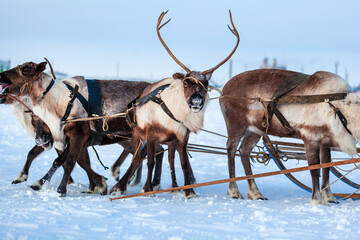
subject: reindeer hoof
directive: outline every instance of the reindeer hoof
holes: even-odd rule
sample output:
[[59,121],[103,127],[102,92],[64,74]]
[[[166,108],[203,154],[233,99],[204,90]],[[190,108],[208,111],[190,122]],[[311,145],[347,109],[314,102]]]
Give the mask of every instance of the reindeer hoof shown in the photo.
[[322,199],[312,199],[310,200],[311,204],[317,205],[321,205],[326,206],[326,202],[321,198]]
[[130,185],[130,187],[134,187],[142,185],[141,184],[141,182],[139,181],[133,181]]
[[20,172],[12,182],[12,184],[16,184],[21,183],[27,181],[28,177],[28,175],[23,173],[24,172]]
[[116,181],[119,181],[120,179],[120,172],[119,167],[111,167],[111,173],[113,177]]
[[98,193],[98,188],[97,187],[93,188],[89,187],[87,190],[83,191],[82,192],[82,193],[89,194],[94,194]]
[[160,184],[159,184],[155,186],[153,186],[153,190],[155,191],[159,191],[161,188]]
[[67,183],[68,185],[72,184],[76,184],[75,183],[71,176],[70,175],[68,182]]
[[61,193],[59,197],[63,198],[66,197],[66,193]]
[[193,189],[188,189],[184,190],[184,196],[188,199],[194,198],[197,197],[196,194]]
[[116,186],[115,186],[112,188],[111,189],[109,194],[114,195],[118,195],[118,194],[122,195],[126,195],[127,191],[125,190],[127,189],[121,190],[122,189]]
[[269,200],[259,192],[254,193],[250,192],[248,192],[247,198],[253,200]]
[[40,181],[38,181],[34,183],[29,187],[31,188],[35,191],[39,191],[42,187],[42,183],[41,185]]
[[227,194],[228,194],[230,198],[241,199],[243,199],[243,197],[237,188],[235,189],[230,189],[229,187]]

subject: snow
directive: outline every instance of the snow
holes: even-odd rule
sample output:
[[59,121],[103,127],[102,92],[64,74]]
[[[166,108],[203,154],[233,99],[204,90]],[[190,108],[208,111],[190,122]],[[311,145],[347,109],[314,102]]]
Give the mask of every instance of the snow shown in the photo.
[[[13,115],[11,106],[0,106],[0,119],[3,125],[0,136],[0,239],[159,239],[179,240],[186,239],[359,239],[360,229],[360,202],[353,200],[341,200],[339,204],[329,204],[325,206],[311,205],[310,200],[311,194],[297,187],[284,176],[277,176],[262,178],[256,181],[260,191],[270,200],[264,201],[255,201],[244,199],[231,199],[226,195],[228,184],[222,184],[194,189],[198,196],[193,199],[185,199],[181,193],[174,194],[165,193],[150,197],[141,197],[110,202],[109,196],[87,195],[80,192],[88,188],[88,180],[85,172],[77,165],[72,174],[76,183],[68,186],[67,196],[61,199],[56,191],[64,171],[60,168],[55,174],[51,182],[44,185],[43,189],[37,192],[28,187],[43,176],[50,167],[57,154],[52,150],[45,152],[33,162],[27,182],[15,185],[10,184],[23,167],[28,151],[34,146],[34,142],[20,126]],[[228,178],[227,161],[226,156],[200,153],[191,153],[192,157],[190,160],[198,183]],[[205,129],[225,134],[225,126],[217,100],[212,100],[206,110],[205,119]],[[227,139],[202,132],[197,135],[193,134],[190,139],[191,143],[203,144],[224,147]],[[119,145],[96,147],[105,165],[111,166],[122,151]],[[116,183],[109,170],[104,170],[97,161],[94,152],[89,149],[94,170],[108,178],[107,182],[109,189]],[[161,186],[165,188],[172,186],[168,163],[165,154]],[[253,162],[253,173],[259,173],[278,170],[274,163],[270,162],[268,166]],[[355,190],[338,181],[332,187],[333,192],[351,193]],[[178,157],[175,164],[179,184],[184,183]],[[247,189],[247,182],[237,182],[241,193],[246,197]],[[237,176],[245,175],[238,157],[236,163]],[[296,175],[309,184],[311,175],[307,172]],[[128,195],[141,192],[141,186],[127,188]],[[121,168],[121,175],[125,172],[130,161],[129,157]],[[352,180],[360,182],[360,175],[356,173],[351,176]],[[142,184],[144,183],[147,169],[144,163]],[[294,161],[291,166],[296,168],[298,163]]]

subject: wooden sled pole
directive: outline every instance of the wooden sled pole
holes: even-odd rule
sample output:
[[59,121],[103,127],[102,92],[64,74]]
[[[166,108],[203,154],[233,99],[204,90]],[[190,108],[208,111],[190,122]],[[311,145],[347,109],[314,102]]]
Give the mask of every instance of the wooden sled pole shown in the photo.
[[345,160],[341,161],[326,163],[313,165],[304,167],[300,167],[291,169],[270,172],[251,175],[247,176],[243,176],[234,178],[219,180],[189,185],[171,188],[161,190],[135,194],[131,195],[109,198],[110,201],[121,199],[131,198],[135,197],[151,195],[162,193],[193,188],[213,185],[225,183],[245,180],[265,177],[278,175],[291,173],[304,171],[309,170],[314,170],[324,168],[348,164],[356,163],[360,163],[360,158],[355,158],[353,159]]

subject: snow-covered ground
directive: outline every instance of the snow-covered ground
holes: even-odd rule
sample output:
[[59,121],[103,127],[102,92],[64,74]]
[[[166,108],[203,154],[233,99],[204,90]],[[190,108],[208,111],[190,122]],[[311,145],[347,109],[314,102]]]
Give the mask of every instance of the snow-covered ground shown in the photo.
[[[360,239],[360,201],[342,200],[338,205],[318,206],[310,204],[310,194],[297,187],[284,176],[276,176],[258,179],[257,183],[261,191],[270,200],[266,201],[257,201],[237,199],[230,199],[227,195],[227,184],[199,188],[194,189],[199,197],[187,200],[182,194],[163,193],[154,197],[142,197],[109,202],[109,196],[89,195],[80,192],[87,189],[88,181],[86,174],[80,167],[76,166],[72,175],[76,184],[68,186],[67,198],[60,198],[56,190],[61,179],[63,170],[59,169],[50,183],[45,184],[44,188],[37,193],[28,187],[46,173],[56,155],[54,149],[44,153],[31,165],[28,182],[12,185],[12,181],[22,168],[28,152],[34,144],[34,140],[29,137],[16,121],[10,106],[0,106],[0,119],[1,123],[0,146],[0,239],[170,239],[174,240],[181,239]],[[192,153],[191,163],[198,183],[227,178],[228,174],[226,156]],[[215,132],[226,133],[225,126],[217,100],[213,100],[207,108],[204,128]],[[104,164],[110,166],[123,150],[118,145],[96,147]],[[203,132],[191,137],[189,142],[224,147],[226,139]],[[92,160],[92,166],[95,171],[107,177],[109,189],[116,183],[112,178],[109,170],[104,170],[96,160],[94,152],[89,148]],[[163,167],[162,188],[168,188],[171,184],[169,165],[165,158]],[[255,173],[278,170],[271,161],[268,167],[255,162],[252,167]],[[335,183],[332,192],[353,192],[354,190],[341,183]],[[181,168],[177,157],[176,162],[178,182],[183,183]],[[238,157],[236,163],[237,176],[245,175]],[[247,182],[238,182],[239,188],[245,197],[247,190]],[[129,187],[128,194],[141,192],[141,187]],[[298,175],[310,183],[310,174],[306,172]],[[130,161],[129,157],[121,168],[121,172],[124,173]],[[356,173],[352,179],[360,182],[360,174]],[[146,165],[144,165],[142,184],[146,173]],[[292,166],[297,166],[295,161]]]

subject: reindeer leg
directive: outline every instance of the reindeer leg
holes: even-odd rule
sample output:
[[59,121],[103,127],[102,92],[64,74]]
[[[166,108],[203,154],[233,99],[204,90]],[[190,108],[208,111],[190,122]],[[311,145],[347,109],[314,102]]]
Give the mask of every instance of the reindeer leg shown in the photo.
[[115,180],[118,181],[120,180],[120,167],[129,154],[131,152],[127,150],[125,148],[119,157],[113,165],[112,164],[111,171],[112,175]]
[[130,186],[134,187],[139,185],[141,184],[142,170],[142,163],[141,163],[135,173],[133,177],[131,178],[134,179]]
[[[189,168],[190,165],[186,148],[189,135],[190,132],[188,131],[187,135],[184,141],[185,142],[180,142],[178,143],[178,147],[177,149],[179,153],[181,164],[184,176],[184,185],[188,185],[191,184],[191,176]],[[186,198],[192,198],[197,196],[192,188],[190,189],[188,189],[184,190],[184,194]]]
[[27,182],[29,169],[34,159],[41,154],[44,150],[42,147],[35,145],[28,153],[26,162],[23,168],[20,172],[15,178],[12,182],[12,184],[16,184],[21,183],[25,181]]
[[85,144],[86,140],[83,135],[82,132],[77,131],[74,127],[75,131],[70,132],[69,148],[67,157],[66,161],[64,165],[64,172],[62,180],[57,190],[57,192],[61,194],[61,198],[66,196],[67,187],[67,183],[69,180],[70,175],[75,166],[76,161],[78,156],[82,156],[84,154],[83,151],[86,150]]
[[51,168],[50,169],[43,178],[42,178],[34,183],[30,186],[33,190],[40,190],[44,184],[46,182],[51,180],[51,178],[58,168],[64,164],[67,158],[68,154],[68,148],[66,148],[54,161]]
[[87,193],[94,193],[98,192],[102,195],[106,195],[107,193],[107,188],[106,179],[102,176],[98,174],[91,169],[89,154],[88,153],[87,148],[86,148],[82,151],[82,155],[79,157],[77,159],[78,164],[85,170],[88,175],[89,181],[90,182],[89,189],[84,192]]
[[[329,183],[329,168],[323,168],[322,171],[322,178],[321,195],[325,202],[332,203],[339,203],[336,199],[331,191]],[[327,163],[331,162],[331,156],[330,147],[321,146],[320,153],[320,157],[321,163]]]
[[155,141],[151,140],[148,137],[146,141],[147,151],[147,166],[148,168],[147,179],[142,191],[143,192],[153,191],[151,180],[152,180],[152,174],[154,166],[154,160],[155,148],[156,144]]
[[[87,174],[89,181],[89,185],[88,189],[82,192],[83,193],[94,194],[98,192],[96,185],[91,176],[87,173]],[[89,155],[87,149],[84,152],[83,156],[79,157],[82,158],[84,158],[83,159],[87,165],[91,168],[91,164]],[[79,159],[79,162],[81,162],[81,159]],[[82,167],[85,171],[84,167]],[[80,163],[79,164],[81,167]]]
[[[326,204],[321,195],[320,190],[319,184],[320,170],[318,169],[316,170],[310,170],[311,175],[312,179],[312,188],[313,186],[311,201],[312,204],[317,204],[326,205]],[[320,162],[319,156],[320,150],[320,146],[316,142],[304,141],[305,145],[306,156],[308,161],[308,165],[312,165],[321,163]]]
[[[176,142],[177,141],[173,141],[168,144],[168,159],[170,167],[172,182],[172,187],[178,187],[177,181],[176,179],[176,175],[174,163],[175,158]],[[178,191],[173,191],[176,192]]]
[[[228,130],[228,134],[227,147],[228,162],[229,178],[234,178],[235,176],[235,156],[237,148],[245,130],[241,129],[240,130],[242,131],[237,132]],[[237,183],[235,182],[230,182],[227,194],[232,198],[239,198],[243,199],[243,197],[238,189]]]
[[161,151],[165,150],[159,145],[156,145],[155,151],[157,152],[155,153],[161,152],[160,154],[156,155],[155,156],[155,167],[154,176],[152,181],[152,185],[154,190],[160,190],[161,175],[162,169],[162,165],[163,157],[164,153]]
[[[254,174],[252,172],[250,161],[249,158],[251,151],[259,140],[261,136],[252,132],[246,132],[246,133],[240,147],[241,158],[242,164],[244,168],[246,176]],[[258,189],[254,179],[249,179],[248,182],[248,186],[249,188],[247,197],[250,199],[255,200],[267,200],[267,198],[262,195]]]
[[[75,183],[72,177],[71,178],[71,174],[69,178],[68,184],[72,184]],[[61,154],[63,152],[57,149],[55,149],[59,157]]]
[[[134,173],[139,167],[142,162],[141,153],[140,149],[137,151],[135,151],[135,155],[133,157],[131,164],[126,172],[120,180],[120,181],[113,186],[110,191],[110,194],[116,194],[114,193],[119,192],[123,195],[127,194],[126,193],[127,186],[130,180]],[[139,144],[141,141],[135,137],[135,133],[132,138],[137,140],[133,140],[133,149],[137,149]]]

